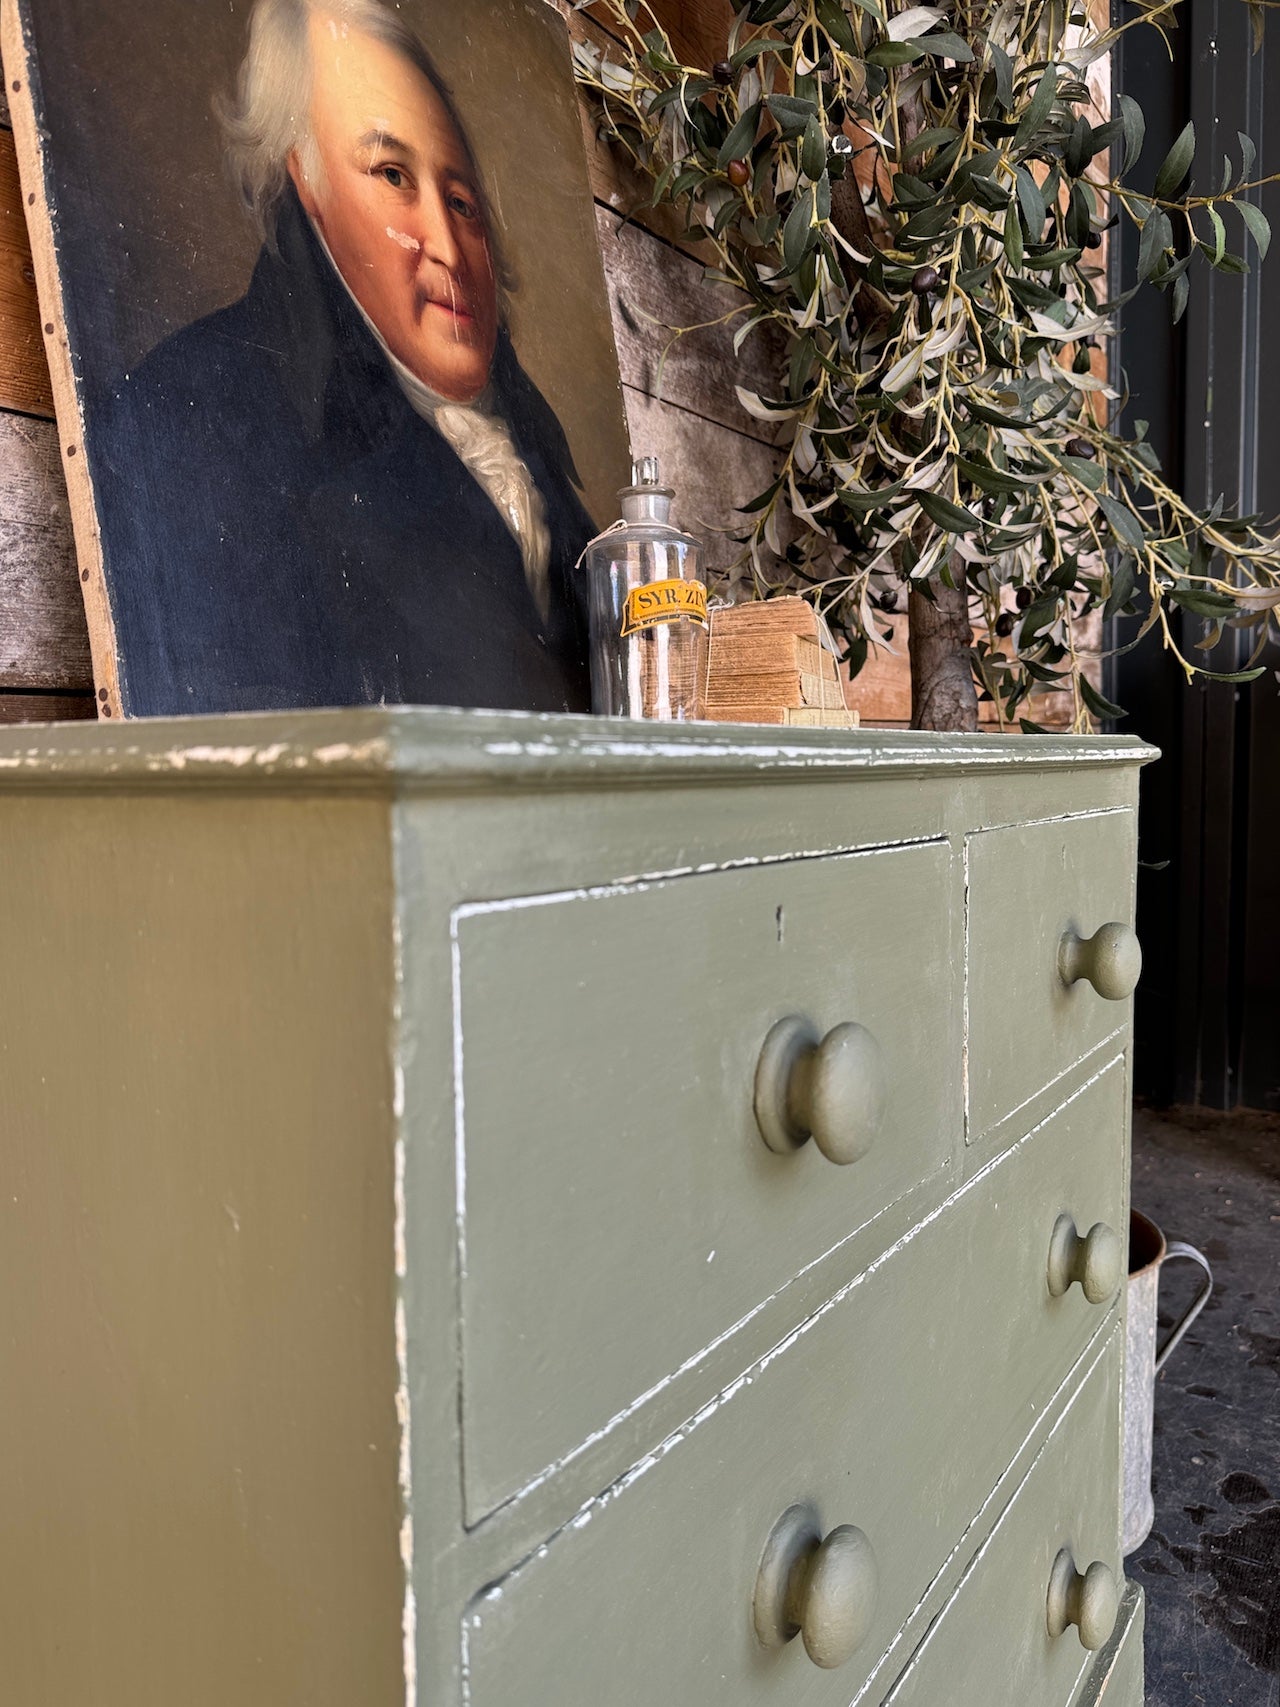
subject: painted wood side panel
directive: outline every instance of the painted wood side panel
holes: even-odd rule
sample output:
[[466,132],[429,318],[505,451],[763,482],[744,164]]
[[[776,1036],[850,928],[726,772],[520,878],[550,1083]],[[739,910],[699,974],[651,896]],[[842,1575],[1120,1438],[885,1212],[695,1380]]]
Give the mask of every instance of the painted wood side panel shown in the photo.
[[[1077,1286],[1056,1301],[1047,1294],[1044,1258],[1057,1213],[1111,1220],[1124,1207],[1124,1148],[1115,1144],[1125,1080],[1119,1062],[1064,1109],[743,1375],[524,1564],[473,1603],[461,1631],[472,1707],[533,1707],[552,1699],[566,1707],[650,1707],[654,1701],[698,1701],[702,1707],[845,1707],[888,1649],[1090,1335],[1106,1325],[1110,1312],[1086,1304]],[[864,1648],[836,1673],[819,1672],[796,1641],[774,1653],[759,1648],[750,1629],[752,1591],[762,1548],[776,1520],[792,1503],[813,1501],[824,1530],[849,1522],[865,1530],[879,1562],[880,1598]],[[1102,1498],[1116,1500],[1117,1471],[1106,1481]],[[1118,1401],[1103,1429],[1118,1430]]]
[[[1121,1442],[1116,1420],[1121,1400],[1123,1339],[1117,1336],[1066,1406],[1012,1502],[974,1558],[960,1587],[926,1638],[908,1670],[885,1699],[884,1707],[1046,1707],[1073,1700],[1080,1680],[1095,1668],[1093,1658],[1082,1646],[1073,1625],[1057,1638],[1048,1635],[1046,1598],[1053,1562],[1060,1548],[1069,1547],[1080,1571],[1100,1559],[1120,1578],[1122,1569],[1116,1488],[1120,1474]],[[1140,1702],[1117,1703],[1115,1707],[1140,1707]]]
[[0,1334],[9,1402],[0,1407],[0,1496],[7,1540],[0,1552],[0,1636],[8,1701],[124,1707],[403,1707],[393,1235],[390,907],[385,813],[375,801],[133,798],[116,794],[0,800],[0,924],[7,974],[0,986],[0,1055],[5,1133],[0,1214]]
[[[968,1135],[971,1143],[982,1144],[988,1133],[1115,1032],[1127,1035],[1132,1003],[1103,1000],[1086,981],[1064,986],[1057,969],[1058,945],[1068,928],[1086,938],[1107,921],[1133,925],[1137,817],[1129,810],[979,832],[967,838],[968,898],[966,906],[968,1047]],[[1022,1128],[1015,1119],[1007,1135],[1015,1138]]]
[[[468,1519],[472,1522],[534,1480],[753,1314],[767,1298],[913,1191],[937,1195],[960,1150],[960,888],[948,845],[933,845],[699,876],[592,895],[508,903],[457,918],[460,1170],[465,1180],[462,1303],[463,1398]],[[865,1025],[880,1043],[889,1095],[883,1126],[869,1154],[849,1165],[832,1164],[811,1144],[786,1157],[766,1148],[751,1109],[756,1062],[771,1026],[791,1014],[809,1019],[820,1036],[844,1021]]]

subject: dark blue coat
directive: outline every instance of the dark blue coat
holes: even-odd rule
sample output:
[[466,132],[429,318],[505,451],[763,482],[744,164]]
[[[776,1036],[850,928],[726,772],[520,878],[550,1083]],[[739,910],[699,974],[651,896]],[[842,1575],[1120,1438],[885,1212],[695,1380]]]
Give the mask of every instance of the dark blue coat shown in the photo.
[[493,388],[519,450],[544,497],[552,537],[551,618],[544,626],[528,588],[519,548],[493,504],[439,433],[412,410],[291,192],[282,207],[275,250],[263,249],[246,296],[167,339],[90,410],[90,442],[125,713],[139,715],[386,702],[558,710],[589,708],[585,627],[574,564],[594,528],[575,490],[576,477],[562,428],[501,335]]

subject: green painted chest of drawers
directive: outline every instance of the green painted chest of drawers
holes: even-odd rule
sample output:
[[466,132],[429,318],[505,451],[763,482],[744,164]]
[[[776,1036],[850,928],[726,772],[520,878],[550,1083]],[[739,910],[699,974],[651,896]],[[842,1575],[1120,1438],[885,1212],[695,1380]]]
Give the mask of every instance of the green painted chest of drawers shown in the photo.
[[1141,1599],[1120,1577],[1120,1406],[1136,780],[1149,751],[1135,742],[657,728],[489,714],[374,711],[13,732],[0,743],[0,891],[6,964],[0,1044],[0,1342],[6,1398],[0,1409],[0,1644],[17,1707],[1047,1707],[1140,1707]]

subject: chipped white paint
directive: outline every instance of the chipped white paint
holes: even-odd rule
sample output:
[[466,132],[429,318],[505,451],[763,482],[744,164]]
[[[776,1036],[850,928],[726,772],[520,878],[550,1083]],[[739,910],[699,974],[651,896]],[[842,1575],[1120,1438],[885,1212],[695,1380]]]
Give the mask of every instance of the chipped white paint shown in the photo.
[[398,1377],[395,1404],[400,1440],[398,1475],[403,1513],[400,1534],[400,1549],[405,1581],[402,1609],[403,1665],[405,1687],[405,1707],[416,1707],[416,1602],[413,1582],[414,1560],[414,1536],[412,1506],[412,1461],[409,1380],[408,1338],[404,1299],[398,1295],[395,1308],[395,1336]]
[[925,743],[868,741],[867,745],[801,745],[795,742],[767,743],[752,739],[725,739],[650,737],[607,740],[598,738],[515,740],[487,742],[483,750],[492,757],[531,759],[559,758],[689,761],[744,759],[773,770],[845,768],[886,770],[958,768],[964,771],[1038,767],[1045,764],[1135,762],[1134,746],[1126,741],[1116,750],[1080,736],[1081,748],[1073,754],[1039,746],[1046,738],[978,736]]
[[405,1145],[402,1133],[397,1136],[394,1149],[395,1199],[394,1243],[395,1253],[395,1271],[398,1279],[403,1280],[407,1273],[407,1252],[405,1182]]
[[[466,1189],[465,1112],[463,1037],[461,1018],[461,955],[458,927],[462,909],[455,909],[451,919],[450,935],[453,1035],[453,1087],[455,1154],[455,1223],[459,1293],[458,1314],[461,1319],[461,1287],[467,1273],[466,1250]],[[461,1353],[459,1340],[459,1372],[461,1368]]]
[[1008,1125],[1027,1107],[1053,1092],[1056,1087],[1088,1061],[1110,1047],[1122,1042],[1128,1035],[1128,1023],[1123,1023],[1089,1048],[1077,1059],[1072,1062],[996,1122],[995,1126],[987,1128],[982,1136],[986,1137],[990,1133]]
[[407,251],[417,253],[421,251],[421,243],[409,234],[398,231],[390,226],[386,226],[386,234],[391,240]]
[[175,770],[182,771],[189,764],[211,764],[227,765],[238,768],[258,762],[260,749],[254,746],[224,747],[194,746],[189,748],[172,748],[166,753],[159,756],[162,763]]
[[[693,875],[687,870],[652,878],[636,878],[604,885],[461,904],[454,908],[450,925],[454,1082],[455,1221],[457,1243],[459,1392],[465,1394],[464,1288],[468,1275],[466,1187],[467,1178],[461,924],[469,919],[554,904],[603,899],[648,892],[669,880]],[[525,1483],[472,1520],[471,1527],[522,1502],[602,1442],[620,1426],[736,1336],[786,1292],[936,1176],[937,1169],[848,1229],[836,1242],[799,1268],[783,1287],[765,1297],[715,1337],[589,1432],[579,1443],[544,1466]],[[946,844],[947,837],[937,836],[839,851],[830,855],[794,855],[744,859],[698,868],[697,874],[790,863],[799,858],[820,857],[852,861],[890,850],[933,849]],[[462,1451],[465,1458],[465,1428]]]
[[[1048,825],[1071,823],[1086,819],[1094,819],[1122,815],[1133,816],[1133,809],[1126,804],[1071,813],[1060,813],[1038,818],[1019,818],[1015,821],[1018,828],[1042,827]],[[989,823],[979,830],[973,831],[970,835],[982,835],[1004,826]]]
[[[1029,1147],[1041,1132],[1070,1106],[1088,1093],[1109,1071],[1126,1061],[1123,1051],[1104,1064],[1010,1148],[986,1164],[837,1291],[669,1435],[659,1445],[627,1469],[605,1490],[587,1500],[572,1517],[562,1524],[541,1544],[517,1563],[500,1579],[503,1586],[523,1575],[561,1539],[582,1530],[679,1447],[811,1333],[850,1297],[971,1193],[982,1190]],[[474,1614],[473,1627],[480,1628],[479,1614]]]
[[399,1436],[397,1472],[402,1514],[399,1542],[404,1578],[401,1618],[405,1707],[417,1707],[417,1619],[414,1580],[414,1549],[412,1459],[412,1423],[409,1377],[409,1353],[405,1284],[408,1271],[405,1102],[405,1081],[402,1051],[405,1045],[404,1026],[404,936],[400,912],[392,909],[391,1059],[395,1129],[393,1160],[393,1241],[396,1284],[394,1331],[397,1372],[395,1407]]
[[416,1654],[417,1631],[416,1598],[411,1581],[406,1588],[402,1616],[403,1665],[405,1684],[405,1707],[416,1707],[417,1699]]
[[[940,1619],[932,1618],[925,1625],[925,1635],[917,1651],[915,1627],[960,1559],[968,1554],[974,1533],[982,1528],[993,1509],[1001,1509],[996,1523],[976,1556],[982,1556],[994,1532],[1004,1523],[1008,1507],[1040,1460],[1044,1451],[1117,1338],[1114,1323],[1103,1322],[1044,1408],[1046,1415],[1071,1390],[1058,1417],[1043,1439],[1037,1440],[1035,1425],[1012,1461],[1003,1472],[945,1560],[849,1705],[859,1707],[871,1694],[895,1654],[912,1642],[911,1653],[924,1649]],[[950,1596],[969,1577],[972,1560],[947,1591]],[[892,1694],[884,1699],[885,1707],[894,1699]]]
[[[454,909],[453,918],[454,922],[453,941],[457,941],[457,923],[473,917],[522,911],[527,909],[576,901],[614,897],[646,891],[651,885],[651,879],[640,878],[622,880],[606,884],[495,899],[476,903],[463,903]],[[460,1010],[455,1008],[455,1020],[460,1019]]]
[[810,850],[792,850],[777,854],[750,855],[689,866],[659,869],[622,877],[608,883],[458,904],[454,911],[454,921],[570,902],[613,898],[630,894],[643,893],[670,881],[773,866],[791,865],[819,859],[853,860],[888,851],[939,847],[947,842],[946,835],[904,837],[898,840]]
[[526,1483],[477,1519],[476,1524],[490,1519],[498,1513],[513,1508],[601,1443],[621,1425],[706,1361],[785,1295],[788,1290],[826,1262],[842,1248],[899,1207],[907,1199],[936,1177],[936,1173],[915,1182],[909,1191],[887,1202],[864,1221],[858,1223],[832,1245],[801,1267],[784,1285],[768,1295],[668,1374],[659,1379],[583,1439],[579,1444],[547,1465]]
[[339,784],[374,777],[454,789],[509,776],[554,777],[570,786],[594,785],[606,778],[642,784],[707,777],[784,782],[798,771],[816,775],[980,773],[1143,764],[1155,751],[1127,737],[934,736],[892,731],[790,731],[786,740],[752,726],[644,726],[527,713],[381,707],[299,714],[279,713],[209,719],[154,719],[143,723],[90,725],[47,735],[40,746],[16,746],[12,736],[0,737],[0,778],[27,776],[49,787],[80,778],[186,776],[195,782],[222,775],[303,778],[318,770]]
[[[1115,1043],[1127,1032],[1127,1024],[1121,1024],[1069,1062],[1044,1085],[1039,1087],[980,1134],[972,1131],[970,1096],[970,980],[972,961],[970,938],[971,931],[970,884],[971,843],[980,838],[1011,828],[1029,828],[1064,825],[1119,816],[1134,817],[1133,807],[1125,805],[1016,820],[1015,824],[993,823],[966,833],[963,839],[963,919],[964,971],[962,1001],[962,1065],[964,1137],[966,1148],[978,1137],[1010,1124],[1027,1107],[1040,1100],[1091,1058]],[[1131,890],[1137,885],[1135,871]]]
[[[1074,1380],[1081,1364],[1089,1357],[1089,1368],[1079,1379],[1029,1463],[1024,1466],[1017,1460],[1000,1482],[1016,1479],[1016,1485],[1008,1492],[1003,1509],[988,1534],[968,1562],[955,1585],[954,1594],[980,1569],[992,1547],[998,1545],[1001,1533],[1014,1511],[1014,1501],[1041,1464],[1054,1439],[1066,1428],[1072,1411],[1078,1402],[1098,1364],[1107,1353],[1112,1336],[1108,1335],[1107,1343],[1096,1349],[1097,1337],[1077,1361],[1071,1374],[1058,1390],[1059,1395]],[[954,1609],[955,1601],[950,1599],[939,1616],[932,1620],[912,1657],[912,1669],[917,1665]],[[911,1673],[906,1671],[883,1701],[883,1707],[889,1707],[911,1681]],[[1081,1674],[1088,1667],[1089,1657],[1086,1653],[1080,1663]],[[865,1688],[850,1706],[855,1707],[865,1692]],[[1076,1698],[1073,1686],[1069,1698]]]
[[390,750],[384,741],[376,739],[361,743],[339,742],[314,748],[313,756],[316,763],[323,766],[339,764],[353,766],[364,764],[385,764],[390,758]]
[[969,998],[970,976],[970,889],[971,883],[969,838],[966,834],[962,841],[962,855],[963,911],[962,924],[963,946],[961,1071],[964,1144],[970,1144],[970,1005]]

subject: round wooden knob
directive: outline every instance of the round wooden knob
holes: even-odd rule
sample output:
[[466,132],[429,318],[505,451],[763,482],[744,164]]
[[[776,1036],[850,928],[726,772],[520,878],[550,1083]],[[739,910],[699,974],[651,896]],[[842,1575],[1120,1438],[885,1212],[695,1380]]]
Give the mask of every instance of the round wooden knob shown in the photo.
[[823,1154],[836,1164],[858,1161],[870,1149],[882,1121],[888,1091],[882,1052],[873,1034],[856,1022],[838,1025],[821,1038],[809,1023],[793,1015],[774,1024],[762,1049],[755,1076],[754,1106],[758,1126],[767,1146],[780,1153],[791,1153],[812,1137]]
[[1094,1651],[1103,1647],[1113,1632],[1119,1609],[1119,1589],[1115,1573],[1102,1561],[1092,1562],[1083,1574],[1077,1572],[1070,1549],[1064,1547],[1056,1557],[1052,1568],[1047,1599],[1047,1626],[1051,1637],[1060,1637],[1070,1625],[1076,1625],[1083,1648]]
[[1126,1251],[1117,1233],[1105,1223],[1097,1222],[1082,1239],[1070,1214],[1061,1214],[1055,1223],[1051,1236],[1047,1268],[1048,1287],[1052,1296],[1063,1296],[1073,1283],[1079,1282],[1088,1301],[1093,1304],[1105,1304],[1114,1297],[1126,1272]]
[[758,1573],[753,1610],[756,1632],[763,1645],[778,1648],[800,1634],[811,1661],[827,1670],[843,1665],[864,1641],[874,1615],[878,1590],[877,1566],[869,1540],[859,1528],[844,1524],[823,1538],[811,1508],[796,1505],[783,1515],[770,1536]]
[[1070,985],[1082,979],[1088,981],[1099,995],[1108,1000],[1121,1001],[1131,996],[1139,979],[1142,967],[1142,951],[1135,932],[1128,926],[1118,922],[1103,924],[1090,938],[1081,938],[1073,931],[1068,931],[1061,940],[1059,951],[1059,971],[1064,982]]

